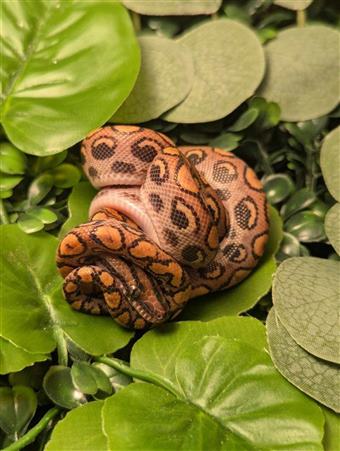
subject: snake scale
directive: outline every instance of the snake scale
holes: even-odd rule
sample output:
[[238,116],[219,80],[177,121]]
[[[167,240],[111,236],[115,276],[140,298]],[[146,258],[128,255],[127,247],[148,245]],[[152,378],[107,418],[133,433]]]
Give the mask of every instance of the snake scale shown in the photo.
[[142,329],[156,325],[173,318],[181,311],[189,299],[233,286],[246,277],[256,265],[264,251],[268,236],[269,225],[266,198],[261,184],[253,170],[231,152],[211,147],[177,147],[166,135],[138,126],[123,126],[115,125],[97,129],[84,139],[81,148],[83,169],[94,187],[100,189],[90,205],[90,221],[74,228],[60,242],[57,254],[57,267],[64,278],[63,295],[74,309],[95,315],[108,314],[125,327]]

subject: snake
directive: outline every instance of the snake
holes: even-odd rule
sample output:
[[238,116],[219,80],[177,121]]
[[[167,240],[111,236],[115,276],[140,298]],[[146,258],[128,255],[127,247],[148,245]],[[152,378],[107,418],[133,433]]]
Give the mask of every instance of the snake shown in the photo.
[[122,326],[134,329],[147,329],[173,319],[181,312],[189,300],[215,291],[228,289],[245,279],[257,265],[264,252],[269,234],[268,205],[261,181],[250,167],[232,152],[209,146],[176,146],[172,140],[160,132],[134,125],[107,125],[92,132],[83,140],[80,150],[83,170],[91,183],[98,191],[91,203],[89,211],[89,221],[70,230],[59,243],[56,260],[58,269],[64,280],[63,289],[64,297],[74,310],[94,315],[109,315]]

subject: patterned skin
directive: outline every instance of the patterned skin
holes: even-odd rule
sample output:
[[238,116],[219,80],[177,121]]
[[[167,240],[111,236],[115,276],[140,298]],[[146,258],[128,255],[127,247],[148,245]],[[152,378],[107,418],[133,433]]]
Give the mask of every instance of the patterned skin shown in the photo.
[[267,202],[260,182],[251,168],[231,153],[211,147],[176,147],[170,139],[160,133],[137,126],[107,126],[93,132],[84,140],[81,150],[84,171],[93,185],[100,190],[90,206],[90,221],[71,230],[60,243],[57,255],[57,265],[64,279],[64,296],[74,309],[93,314],[109,314],[123,326],[140,329],[157,325],[178,315],[189,299],[214,291],[228,288],[240,282],[253,270],[264,251],[268,236]]

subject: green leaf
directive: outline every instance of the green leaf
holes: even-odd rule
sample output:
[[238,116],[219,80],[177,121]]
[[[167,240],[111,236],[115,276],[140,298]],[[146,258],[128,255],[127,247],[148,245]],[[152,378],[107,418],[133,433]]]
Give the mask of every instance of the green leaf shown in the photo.
[[340,203],[336,203],[328,212],[325,219],[325,228],[326,234],[330,242],[339,256],[340,254]]
[[272,2],[276,5],[292,10],[303,10],[307,8],[311,4],[313,0],[275,0]]
[[276,268],[275,256],[282,238],[282,222],[279,215],[275,209],[270,207],[270,234],[268,243],[264,254],[257,266],[248,277],[239,284],[227,290],[214,293],[190,301],[181,315],[181,319],[195,319],[205,321],[227,315],[237,315],[250,309],[270,290],[272,283],[272,278]]
[[187,123],[207,122],[219,119],[229,114],[253,94],[263,77],[265,64],[263,50],[257,37],[251,29],[236,21],[225,19],[218,19],[199,25],[178,39],[178,42],[185,46],[192,52],[195,76],[192,90],[183,102],[164,115],[165,120],[172,122]]
[[232,126],[228,127],[228,130],[232,132],[238,132],[243,130],[250,126],[257,118],[259,114],[258,110],[254,108],[250,108],[244,112],[237,120]]
[[90,204],[95,195],[97,191],[91,186],[89,182],[81,182],[74,187],[71,194],[68,198],[68,202],[69,218],[65,222],[62,227],[59,235],[60,239],[66,235],[66,233],[74,227],[80,224],[88,221],[88,213]]
[[5,191],[7,191],[13,188],[19,184],[23,179],[24,178],[19,176],[13,175],[7,175],[0,173],[0,190]]
[[338,332],[338,314],[340,294],[340,286],[338,282],[340,263],[335,261],[310,257],[292,258],[285,261],[280,265],[276,274],[273,285],[273,300],[277,316],[294,340],[307,351],[317,357],[334,362],[340,363],[340,336]]
[[52,155],[45,157],[39,157],[35,159],[36,160],[32,162],[31,167],[32,171],[34,175],[39,174],[50,169],[54,168],[63,162],[66,158],[68,153],[67,150],[64,151],[54,155]]
[[340,389],[339,378],[339,369],[338,365],[316,357],[305,350],[296,343],[281,322],[275,312],[276,309],[272,309],[267,318],[267,330],[270,353],[274,364],[283,376],[299,389],[323,404],[340,413],[339,393]]
[[28,366],[38,361],[45,361],[48,357],[46,354],[30,353],[21,348],[16,346],[12,343],[0,336],[0,374],[6,374],[19,371]]
[[7,174],[24,174],[26,166],[26,156],[18,149],[10,143],[6,142],[0,142],[0,171]]
[[51,173],[54,179],[54,185],[58,188],[70,188],[74,186],[79,183],[81,177],[81,173],[79,169],[75,166],[71,164],[67,163],[63,163],[51,171]]
[[31,353],[45,354],[55,350],[57,340],[69,338],[73,341],[82,349],[92,355],[99,355],[112,352],[124,346],[131,339],[132,333],[115,324],[110,317],[96,317],[76,312],[67,303],[61,296],[61,279],[56,270],[55,257],[58,241],[51,235],[41,232],[34,235],[27,235],[14,225],[1,226],[1,234],[2,246],[1,259],[3,283],[0,293],[0,316],[2,320],[0,334],[3,338]]
[[295,188],[295,184],[289,175],[285,174],[281,174],[277,173],[279,174],[274,174],[269,176],[264,179],[264,189],[266,193],[268,201],[273,204],[276,204],[281,202],[294,192]]
[[53,223],[58,220],[58,216],[53,211],[47,208],[44,208],[37,207],[27,210],[27,214],[34,217],[35,218],[39,219],[43,224],[49,224]]
[[327,187],[331,194],[336,200],[340,202],[340,175],[339,171],[340,163],[340,126],[330,132],[325,138],[321,150],[320,159],[320,163],[322,171],[323,176]]
[[25,213],[25,214],[20,215],[18,220],[17,222],[20,229],[24,232],[28,234],[34,233],[43,230],[44,226],[44,224],[40,219]]
[[113,388],[115,392],[116,392],[122,389],[126,386],[133,382],[132,378],[126,375],[119,372],[113,368],[105,364],[96,362],[91,366],[97,370],[108,379],[110,385],[109,386],[111,390],[108,390],[108,386],[104,380],[99,385],[99,372],[98,374],[97,383],[101,390],[105,392],[111,393]]
[[3,70],[2,77],[3,91],[1,111],[2,124],[8,137],[14,145],[27,153],[42,156],[59,152],[81,140],[90,131],[106,122],[131,91],[139,69],[139,51],[128,15],[120,3],[112,0],[63,1],[51,0],[34,1],[6,0],[2,4],[3,20],[2,35],[3,49],[2,60]]
[[31,183],[28,189],[28,198],[29,202],[33,205],[37,205],[41,200],[43,200],[53,187],[53,182],[54,180],[52,175],[48,173],[44,173],[35,178]]
[[325,432],[323,440],[324,450],[327,451],[337,451],[339,447],[340,439],[340,416],[336,414],[331,410],[325,407],[322,408],[325,418]]
[[276,257],[279,261],[281,261],[287,258],[301,255],[301,248],[299,240],[293,235],[290,234],[286,232],[283,233],[283,238],[281,242],[280,249]]
[[43,384],[44,391],[51,400],[56,404],[67,409],[72,409],[82,404],[86,403],[86,397],[74,386],[70,368],[59,365],[57,366],[51,366],[44,377]]
[[164,15],[188,15],[211,14],[215,13],[219,8],[221,6],[222,0],[179,0],[174,0],[170,1],[166,0],[122,0],[122,3],[128,8],[140,14],[147,15],[163,16]]
[[216,147],[221,148],[227,151],[229,151],[233,150],[238,147],[239,142],[242,138],[242,136],[232,133],[223,133],[218,136],[212,140],[210,141],[209,145],[213,147]]
[[142,60],[141,68],[135,85],[130,95],[120,108],[113,116],[110,121],[118,123],[132,123],[145,122],[157,118],[162,114],[182,101],[188,94],[192,86],[192,82],[194,77],[192,57],[189,51],[186,47],[175,41],[166,38],[154,36],[145,36],[138,39],[141,48]]
[[17,385],[12,388],[8,387],[0,387],[0,428],[7,434],[16,439],[23,434],[34,415],[37,407],[37,399],[34,391],[29,387]]
[[294,193],[289,199],[282,207],[280,212],[285,220],[293,214],[310,206],[316,199],[315,193],[306,188],[302,188]]
[[109,451],[106,435],[103,430],[101,412],[102,411],[103,401],[96,401],[84,405],[71,411],[61,420],[57,424],[53,430],[50,440],[45,447],[45,451],[68,451],[72,450],[93,451]]
[[278,35],[277,39],[270,41],[266,48],[266,53],[268,68],[265,79],[258,92],[259,95],[280,105],[282,120],[294,122],[317,118],[331,112],[339,101],[338,75],[340,70],[340,62],[337,52],[337,44],[339,40],[339,31],[323,25],[310,25],[303,27],[292,27],[282,31]]
[[158,374],[168,380],[174,378],[174,370],[178,354],[182,348],[187,343],[192,343],[205,336],[218,336],[233,340],[239,340],[259,350],[265,349],[267,345],[265,334],[265,329],[262,323],[254,318],[250,317],[223,317],[208,322],[192,321],[181,322],[165,324],[156,329],[147,332],[142,338],[137,341],[133,347],[131,355],[131,366],[143,370]]
[[90,364],[83,362],[74,362],[71,369],[71,374],[73,385],[81,392],[87,394],[95,394],[98,390],[95,376],[94,375],[94,371]]
[[[172,371],[171,375],[163,376],[164,368],[160,365],[152,372],[157,375],[163,387],[171,388],[172,393],[150,384],[132,384],[114,396],[106,399],[102,411],[105,431],[112,449],[153,450],[174,449],[253,450],[296,449],[321,450],[323,416],[319,407],[288,383],[277,373],[267,353],[239,341],[209,335],[195,342],[182,342],[176,360],[166,364]],[[174,349],[163,349],[166,356]]]
[[297,237],[299,241],[304,242],[315,242],[320,241],[325,239],[324,220],[320,216],[316,214],[311,211],[303,211],[295,214],[288,219],[285,223],[285,230],[289,233]]

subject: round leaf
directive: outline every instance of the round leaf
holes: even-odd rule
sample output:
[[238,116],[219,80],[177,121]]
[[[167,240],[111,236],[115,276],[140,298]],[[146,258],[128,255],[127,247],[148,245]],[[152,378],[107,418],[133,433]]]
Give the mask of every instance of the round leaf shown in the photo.
[[276,269],[275,255],[278,249],[282,236],[282,222],[279,215],[275,209],[270,206],[270,235],[265,252],[257,266],[248,277],[239,284],[229,289],[209,294],[193,300],[189,302],[181,315],[181,319],[196,319],[205,321],[227,315],[237,315],[252,308],[271,288],[273,275]]
[[211,14],[215,13],[219,8],[221,6],[222,0],[179,0],[122,0],[123,4],[128,8],[140,14],[160,16],[167,15],[188,15]]
[[266,193],[268,201],[273,204],[278,203],[282,201],[286,198],[294,191],[295,187],[294,183],[289,175],[283,174],[274,174],[265,178],[264,183],[264,189]]
[[13,188],[19,184],[23,179],[24,178],[19,176],[13,175],[7,175],[0,173],[0,190],[5,191],[7,191]]
[[3,281],[0,293],[0,317],[3,319],[0,326],[0,336],[29,352],[41,354],[48,353],[56,348],[56,336],[69,338],[73,341],[82,349],[92,355],[99,355],[112,352],[124,346],[131,338],[132,332],[122,328],[108,317],[96,317],[76,312],[67,303],[61,296],[61,279],[58,275],[55,264],[55,255],[58,242],[56,238],[46,233],[41,232],[33,235],[27,235],[14,225],[1,226],[2,251],[1,256],[1,263]]
[[71,369],[63,366],[51,366],[45,375],[43,382],[43,388],[50,399],[56,404],[67,409],[72,409],[86,402],[86,397],[73,385],[73,381],[71,375]]
[[316,356],[332,362],[340,363],[340,336],[338,332],[338,317],[340,294],[340,286],[338,282],[340,263],[335,261],[310,257],[299,257],[286,260],[280,265],[276,274],[273,285],[273,300],[278,318],[296,342],[310,353]]
[[0,171],[7,174],[24,174],[26,166],[26,159],[25,155],[18,149],[10,143],[2,142],[0,145]]
[[63,163],[55,168],[51,173],[54,178],[54,185],[58,188],[69,188],[75,186],[79,182],[81,177],[81,173],[79,169],[75,166],[71,164],[67,163]]
[[267,319],[267,329],[270,352],[273,362],[282,375],[298,388],[323,404],[340,413],[339,393],[340,389],[339,367],[333,363],[320,359],[307,352],[295,342],[283,325],[275,313],[275,309],[271,309]]
[[47,360],[48,356],[44,354],[30,353],[21,348],[16,346],[9,341],[0,336],[0,374],[7,374],[11,372],[15,372],[19,371],[28,366],[33,364],[34,362]]
[[[203,337],[197,342],[182,342],[176,360],[171,363],[173,372],[172,376],[163,380],[170,385],[174,395],[161,388],[146,384],[132,384],[114,396],[106,399],[102,411],[105,429],[111,448],[122,450],[149,449],[147,450],[174,449],[254,450],[295,449],[322,450],[321,442],[323,433],[323,414],[318,406],[284,380],[275,369],[267,353],[256,349],[244,343],[220,337]],[[160,366],[156,374],[162,373]]]
[[182,101],[188,94],[192,86],[193,72],[193,66],[191,54],[183,45],[172,40],[155,36],[146,36],[139,38],[139,43],[141,47],[142,61],[141,68],[135,85],[130,95],[120,108],[111,119],[112,122],[127,123],[145,122],[157,118],[162,114]]
[[1,110],[2,124],[10,140],[20,149],[30,154],[45,155],[56,153],[78,142],[90,131],[107,121],[128,95],[134,84],[139,67],[139,51],[128,14],[118,1],[106,0],[91,0],[76,2],[63,2],[52,0],[33,1],[5,0],[2,5],[3,23],[1,38],[4,43],[2,55],[3,73],[2,77],[3,91]]
[[28,215],[33,216],[33,217],[38,219],[45,224],[50,224],[55,222],[58,218],[58,216],[51,210],[47,208],[33,208],[28,210],[27,211]]
[[93,369],[88,363],[84,362],[74,362],[71,369],[71,375],[74,386],[81,392],[87,394],[95,394],[97,391],[97,385]]
[[259,114],[259,110],[255,108],[250,108],[244,112],[237,120],[232,126],[228,127],[228,130],[234,132],[238,132],[243,130],[250,126],[256,119],[257,118]]
[[326,216],[325,221],[325,226],[326,234],[329,240],[339,256],[340,254],[340,203],[337,203],[330,209]]
[[37,399],[34,391],[29,387],[17,385],[12,388],[8,387],[0,387],[0,428],[7,434],[12,436],[17,439],[25,430],[33,417],[37,407]]
[[324,140],[321,150],[320,159],[320,163],[322,171],[323,176],[327,187],[331,194],[336,200],[340,202],[340,174],[339,170],[340,164],[340,126],[339,126],[328,134]]
[[310,206],[316,199],[315,193],[311,191],[306,188],[302,188],[294,193],[289,199],[283,206],[280,213],[286,219],[293,214]]
[[323,240],[325,238],[324,223],[323,218],[316,214],[311,211],[303,211],[297,213],[288,219],[285,224],[285,230],[289,233],[297,237],[299,241],[304,242],[315,242]]
[[218,19],[199,25],[177,40],[190,50],[193,58],[195,75],[192,90],[183,102],[163,116],[167,121],[183,123],[206,122],[220,119],[234,110],[244,101],[252,95],[262,79],[264,72],[264,56],[262,47],[255,33],[249,28],[236,21],[225,19]]
[[303,121],[319,117],[332,111],[339,101],[340,93],[339,89],[338,76],[340,69],[340,62],[338,54],[339,31],[323,25],[310,25],[303,27],[293,27],[280,32],[275,40],[269,42],[266,48],[266,55],[268,66],[266,77],[257,94],[269,100],[277,102],[280,106],[282,120],[291,121]]
[[280,249],[277,256],[276,256],[280,262],[286,258],[297,256],[300,256],[301,249],[300,248],[300,242],[295,236],[285,232],[283,234],[283,238],[281,242]]
[[275,0],[272,2],[276,5],[292,10],[303,10],[307,8],[311,4],[313,0]]
[[40,219],[35,217],[28,214],[24,214],[19,217],[18,224],[19,228],[24,232],[28,234],[34,233],[43,230],[44,226],[44,224]]

